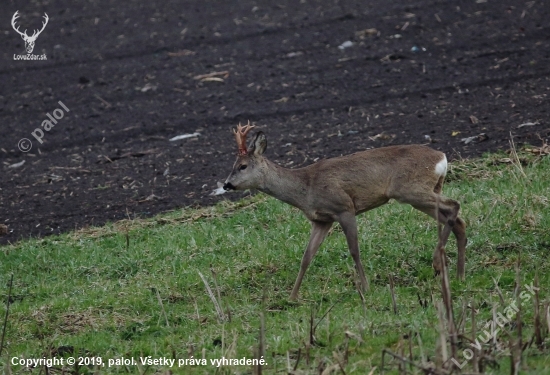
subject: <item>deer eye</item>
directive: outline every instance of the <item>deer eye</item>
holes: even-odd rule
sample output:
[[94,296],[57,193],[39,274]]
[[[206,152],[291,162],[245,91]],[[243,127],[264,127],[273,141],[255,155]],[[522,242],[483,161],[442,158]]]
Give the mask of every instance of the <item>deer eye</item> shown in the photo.
[[241,171],[246,169],[248,167],[246,166],[248,165],[244,164],[240,166],[239,167],[240,172]]

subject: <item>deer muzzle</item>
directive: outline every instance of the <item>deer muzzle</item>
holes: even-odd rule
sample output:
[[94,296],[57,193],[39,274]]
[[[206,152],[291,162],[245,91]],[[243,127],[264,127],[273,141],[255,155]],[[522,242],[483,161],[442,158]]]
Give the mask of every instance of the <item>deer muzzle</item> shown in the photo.
[[233,184],[229,183],[225,183],[223,186],[223,189],[227,191],[228,190],[236,190],[235,186]]

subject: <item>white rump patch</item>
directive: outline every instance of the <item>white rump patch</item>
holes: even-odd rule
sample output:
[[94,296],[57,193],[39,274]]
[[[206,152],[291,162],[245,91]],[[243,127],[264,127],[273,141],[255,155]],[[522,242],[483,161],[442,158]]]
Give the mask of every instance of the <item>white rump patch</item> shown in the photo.
[[435,165],[435,173],[439,176],[445,176],[447,171],[447,159],[445,155],[443,155],[443,159]]

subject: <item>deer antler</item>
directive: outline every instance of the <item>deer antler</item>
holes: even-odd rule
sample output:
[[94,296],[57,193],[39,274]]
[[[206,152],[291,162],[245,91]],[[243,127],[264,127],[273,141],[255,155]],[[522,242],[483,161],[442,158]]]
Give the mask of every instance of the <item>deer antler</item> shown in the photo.
[[24,32],[20,32],[19,30],[19,26],[16,27],[16,20],[19,18],[18,11],[16,11],[13,16],[11,22],[11,24],[14,30],[22,36],[25,40],[29,39],[30,40],[36,40],[36,39],[42,32],[45,28],[48,23],[49,19],[48,15],[46,14],[42,17],[46,20],[42,22],[42,29],[40,30],[34,30],[33,35],[29,37],[26,33],[26,28]]
[[16,11],[13,16],[11,22],[11,24],[14,30],[22,36],[27,36],[26,33],[26,29],[24,33],[20,32],[19,30],[19,26],[16,27],[16,19],[19,18],[18,11]]
[[41,30],[40,31],[36,30],[34,30],[33,35],[30,37],[33,38],[34,36],[35,40],[42,32],[45,28],[49,20],[49,18],[47,14],[45,13],[46,14],[42,17],[45,19],[45,22],[42,23],[43,25]]
[[251,129],[255,127],[254,125],[250,125],[250,120],[247,125],[243,126],[241,126],[240,122],[236,129],[233,129],[238,147],[238,155],[247,155],[247,152],[246,137],[248,133]]

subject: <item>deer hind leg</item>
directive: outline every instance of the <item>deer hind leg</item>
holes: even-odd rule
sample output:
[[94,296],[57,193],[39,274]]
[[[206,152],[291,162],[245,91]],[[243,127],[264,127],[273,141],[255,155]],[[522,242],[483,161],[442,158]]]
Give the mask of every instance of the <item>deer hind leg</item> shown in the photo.
[[466,231],[466,226],[464,221],[459,217],[457,217],[455,224],[452,229],[453,233],[456,237],[458,250],[457,269],[457,278],[463,282],[465,278],[465,250],[467,242]]
[[312,230],[310,235],[310,239],[307,247],[302,259],[299,273],[290,296],[290,300],[295,300],[297,299],[302,280],[311,261],[315,255],[331,227],[333,223],[331,222],[322,222],[312,221]]
[[439,194],[441,187],[439,183],[434,192],[423,192],[415,194],[406,194],[408,196],[396,198],[399,202],[411,204],[415,208],[429,215],[444,225],[443,229],[439,238],[438,243],[433,256],[433,266],[437,274],[441,271],[441,254],[440,250],[446,246],[451,230],[457,239],[458,252],[457,271],[457,275],[460,280],[464,280],[465,264],[465,250],[466,242],[465,223],[458,215],[460,208],[460,204],[454,200],[443,196]]
[[[458,252],[457,267],[457,278],[463,282],[465,278],[465,250],[467,242],[466,231],[466,226],[464,221],[458,216],[458,212],[460,208],[459,203],[448,198],[441,196],[441,192],[444,180],[444,176],[441,176],[438,181],[434,189],[434,193],[438,195],[440,200],[445,200],[454,202],[455,205],[457,205],[455,222],[452,227],[452,231],[457,241]],[[439,251],[439,247],[435,249]]]
[[[441,196],[435,195],[435,202],[432,204],[413,204],[413,207],[427,214],[437,220],[444,225],[439,238],[438,243],[433,256],[433,266],[437,274],[441,271],[441,254],[440,250],[446,246],[451,230],[457,241],[458,252],[457,269],[457,278],[464,281],[465,265],[465,249],[467,240],[466,238],[465,223],[458,215],[460,208],[460,204],[455,200]],[[435,210],[438,209],[437,215]]]

